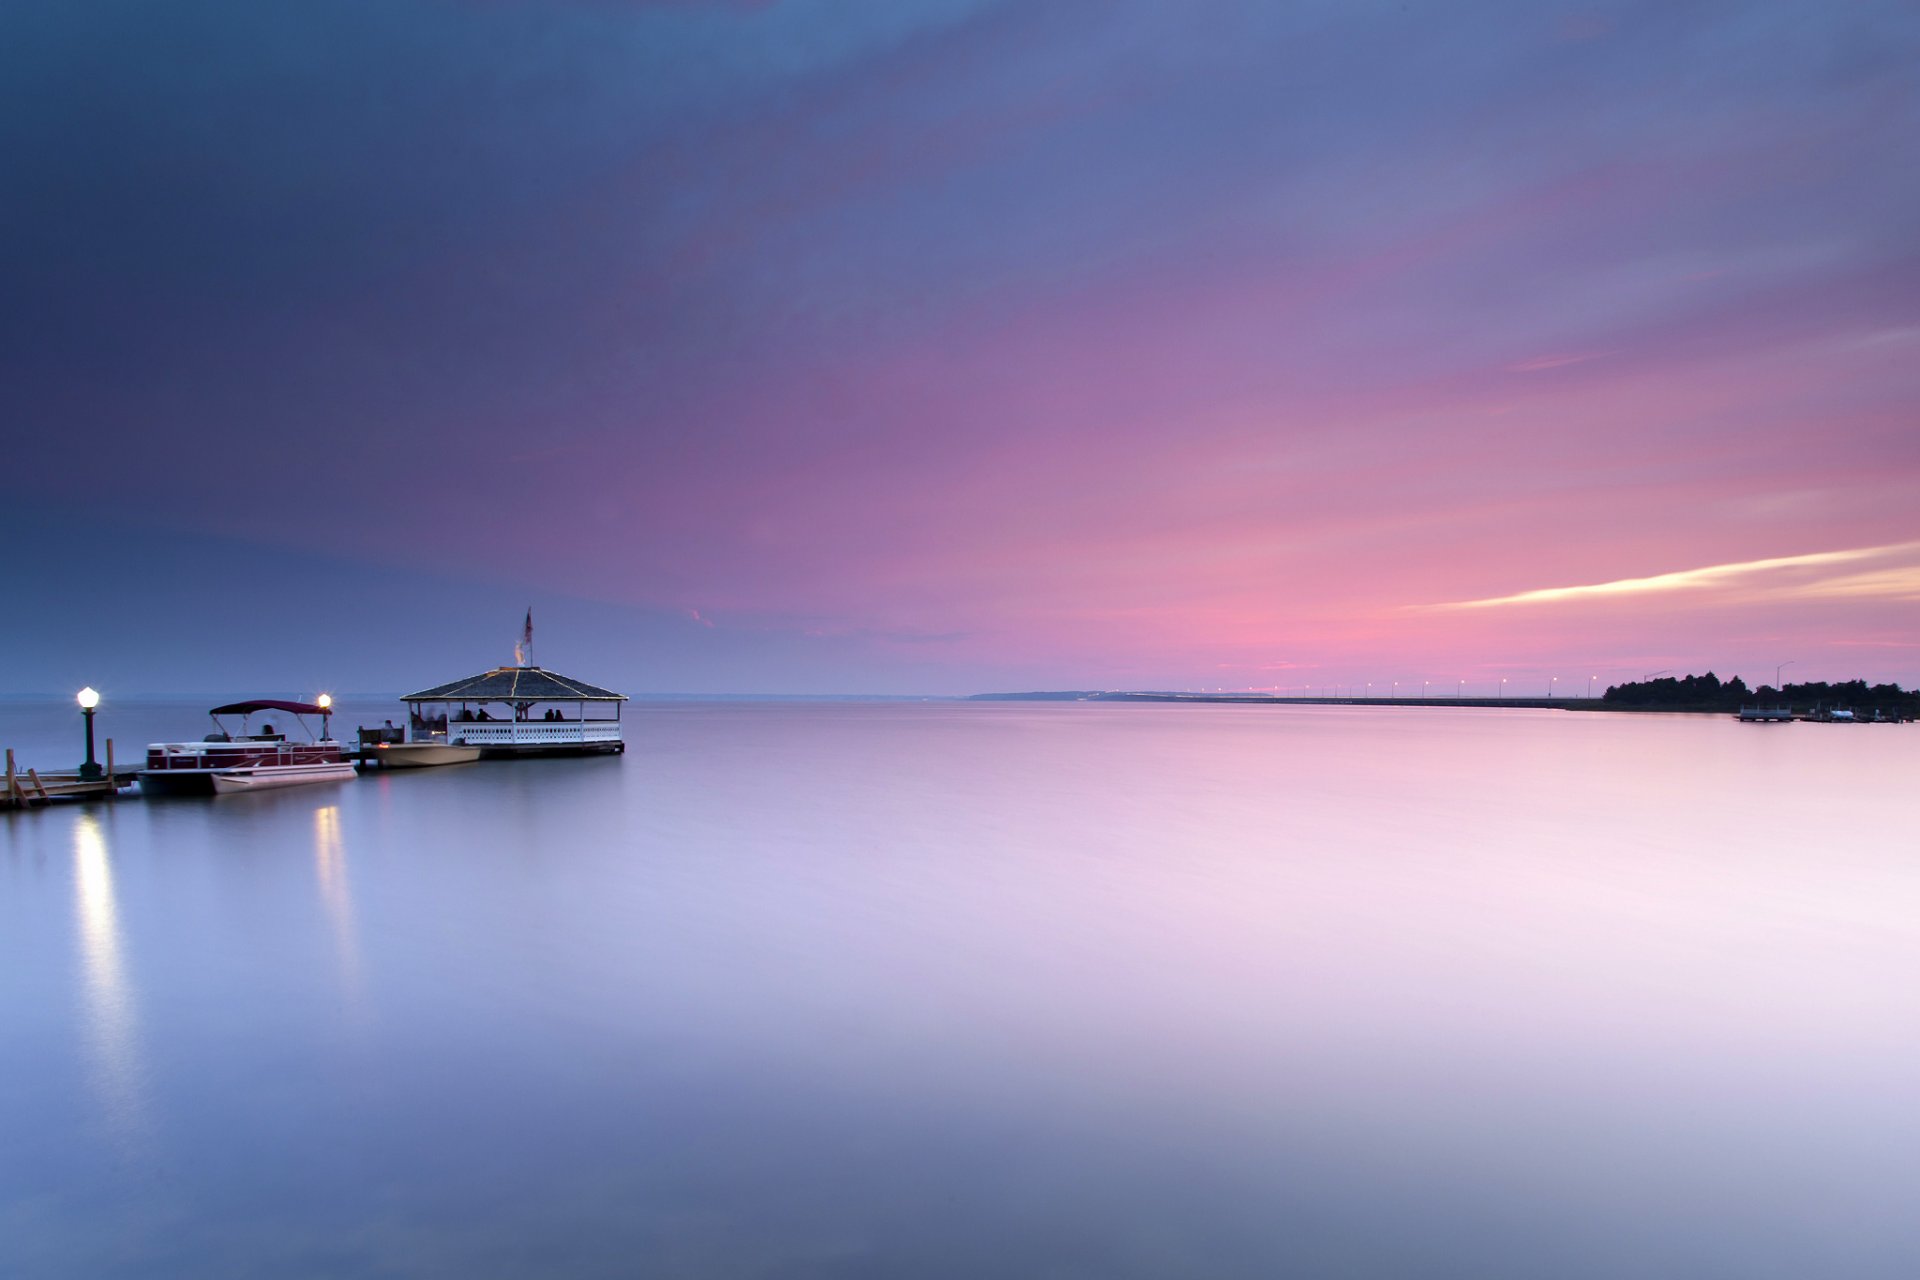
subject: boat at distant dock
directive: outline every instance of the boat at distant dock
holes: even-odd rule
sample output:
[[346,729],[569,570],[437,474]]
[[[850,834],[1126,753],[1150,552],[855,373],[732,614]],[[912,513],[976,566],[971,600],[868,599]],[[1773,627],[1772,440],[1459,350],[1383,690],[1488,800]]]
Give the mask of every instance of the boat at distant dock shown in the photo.
[[397,741],[365,743],[368,761],[409,766],[449,763],[474,757],[493,758],[551,755],[615,754],[625,752],[620,713],[627,696],[529,664],[497,668],[404,696],[409,713],[404,733],[387,733]]
[[363,758],[369,764],[388,769],[432,767],[468,763],[478,760],[481,755],[480,747],[436,741],[408,741],[401,730],[363,730],[361,734]]
[[[255,700],[224,705],[210,710],[215,729],[199,741],[161,742],[148,745],[146,766],[138,775],[143,795],[229,794],[353,779],[356,775],[341,746],[330,734],[331,699],[324,694],[315,704],[282,700]],[[270,721],[263,720],[255,731],[252,717],[267,713],[291,716],[309,740],[293,742]],[[237,732],[221,719],[234,716],[241,717]],[[316,736],[307,718],[317,716],[322,726]]]

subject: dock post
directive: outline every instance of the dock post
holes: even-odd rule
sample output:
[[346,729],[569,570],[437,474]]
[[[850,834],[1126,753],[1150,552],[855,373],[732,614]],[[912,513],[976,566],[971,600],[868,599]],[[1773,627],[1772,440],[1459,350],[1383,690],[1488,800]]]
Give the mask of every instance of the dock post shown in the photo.
[[107,794],[109,800],[117,799],[118,789],[117,776],[115,772],[114,747],[113,739],[109,737],[105,741]]
[[29,768],[26,773],[38,792],[42,803],[50,803],[51,797],[44,783],[40,779],[35,769]]
[[5,753],[6,781],[6,799],[9,804],[18,803],[15,759],[13,749],[7,749]]

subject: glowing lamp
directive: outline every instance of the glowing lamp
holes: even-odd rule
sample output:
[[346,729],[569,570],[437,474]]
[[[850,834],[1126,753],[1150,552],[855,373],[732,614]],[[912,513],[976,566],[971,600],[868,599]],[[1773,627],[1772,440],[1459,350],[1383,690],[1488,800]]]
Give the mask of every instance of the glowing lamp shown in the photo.
[[84,780],[92,781],[100,779],[104,772],[96,761],[95,750],[94,718],[99,700],[99,693],[89,686],[82,689],[75,697],[82,712],[85,728],[86,758],[79,771],[79,777]]
[[330,694],[324,693],[320,693],[316,699],[316,705],[323,710],[329,710],[333,704],[333,700]]

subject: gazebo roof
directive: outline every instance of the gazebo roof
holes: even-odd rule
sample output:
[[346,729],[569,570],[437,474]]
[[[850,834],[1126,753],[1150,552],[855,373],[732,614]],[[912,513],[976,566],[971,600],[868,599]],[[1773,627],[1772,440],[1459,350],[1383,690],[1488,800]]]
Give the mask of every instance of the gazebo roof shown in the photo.
[[585,701],[614,702],[627,700],[625,696],[603,688],[561,676],[538,667],[506,666],[406,695],[402,701],[492,701],[515,702],[558,701],[580,702]]

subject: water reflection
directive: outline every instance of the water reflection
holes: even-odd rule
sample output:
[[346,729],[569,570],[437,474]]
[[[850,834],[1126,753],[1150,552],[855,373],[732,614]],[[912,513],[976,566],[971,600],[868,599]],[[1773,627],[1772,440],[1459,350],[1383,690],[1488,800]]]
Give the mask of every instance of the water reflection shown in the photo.
[[[533,761],[374,778],[324,794],[35,814],[0,838],[0,1274],[629,1275],[640,1257],[675,1275],[1304,1275],[1883,1277],[1920,1275],[1920,1086],[1911,974],[1920,962],[1920,864],[1904,844],[1920,738],[1897,730],[1756,731],[1716,717],[990,705],[659,707],[625,759]],[[73,842],[75,909],[63,875],[12,873],[6,840]],[[151,1135],[134,1149],[74,1138],[70,1093],[83,1102]],[[34,980],[48,945],[63,959],[55,992]]]
[[78,941],[83,971],[87,1054],[99,1113],[117,1141],[132,1142],[145,1132],[145,1108],[141,1093],[134,999],[127,977],[111,861],[101,826],[93,813],[82,813],[74,823],[75,899]]
[[345,854],[340,825],[340,811],[337,804],[330,804],[314,810],[314,851],[316,876],[321,899],[333,933],[340,971],[343,995],[352,1011],[359,1011],[362,995],[361,963]]

